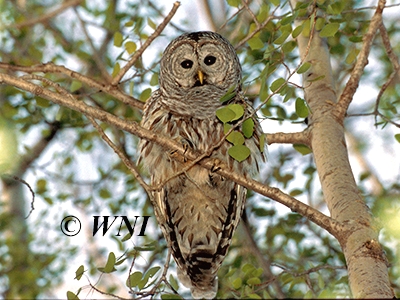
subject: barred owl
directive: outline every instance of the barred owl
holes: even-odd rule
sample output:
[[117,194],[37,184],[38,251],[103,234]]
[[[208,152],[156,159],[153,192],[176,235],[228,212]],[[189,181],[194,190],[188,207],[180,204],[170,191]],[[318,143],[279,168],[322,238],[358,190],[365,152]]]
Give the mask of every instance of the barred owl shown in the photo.
[[[210,157],[225,164],[234,172],[250,177],[258,171],[258,162],[263,156],[260,141],[262,133],[259,123],[253,114],[253,109],[246,101],[241,90],[241,67],[234,49],[226,39],[214,32],[195,32],[184,34],[172,41],[164,51],[161,61],[159,81],[160,88],[154,92],[146,104],[141,126],[151,131],[175,140],[200,153],[211,151]],[[139,144],[140,159],[151,175],[151,184],[162,186],[153,193],[155,214],[178,268],[178,278],[185,286],[190,287],[193,298],[214,298],[217,291],[217,272],[228,250],[232,237],[241,217],[246,199],[246,189],[236,183],[198,165],[193,166],[177,176],[170,178],[181,170],[183,165],[172,158],[169,150],[143,139]],[[220,108],[233,103],[241,104],[245,111],[243,118],[252,118],[255,124],[253,134],[244,141],[251,154],[240,163],[229,156],[228,149],[233,145],[225,139],[224,125],[216,116],[216,111]],[[234,88],[234,97],[224,103],[219,100]],[[221,146],[215,146],[222,141]]]

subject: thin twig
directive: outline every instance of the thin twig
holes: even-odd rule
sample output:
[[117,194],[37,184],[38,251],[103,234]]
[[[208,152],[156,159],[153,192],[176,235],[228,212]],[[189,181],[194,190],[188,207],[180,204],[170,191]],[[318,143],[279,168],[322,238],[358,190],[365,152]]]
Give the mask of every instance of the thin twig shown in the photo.
[[216,31],[217,29],[217,27],[214,20],[212,12],[210,8],[209,1],[207,0],[202,0],[202,4],[204,8],[206,13],[205,13],[210,25],[211,25],[211,29],[212,31]]
[[141,185],[148,195],[150,199],[152,198],[152,194],[149,186],[145,183],[143,179],[140,175],[136,167],[122,151],[115,145],[105,133],[101,127],[95,120],[92,116],[87,116],[88,118],[99,133],[101,137],[114,151],[119,157],[125,165],[131,172],[139,183]]
[[358,87],[361,77],[364,73],[364,69],[368,63],[368,58],[372,44],[374,38],[377,31],[380,27],[382,22],[382,13],[385,6],[386,0],[379,0],[378,6],[373,17],[372,18],[368,30],[363,39],[364,41],[362,48],[359,54],[353,70],[347,83],[340,97],[335,109],[335,112],[339,120],[343,119]]
[[[392,73],[387,80],[382,86],[378,94],[375,106],[374,112],[376,113],[375,115],[377,118],[379,111],[379,106],[381,98],[383,94],[397,76],[399,76],[400,64],[397,56],[394,52],[390,42],[390,38],[387,31],[385,26],[384,25],[382,21],[379,28],[379,29],[384,47],[385,47],[386,52],[392,64],[394,69]],[[375,117],[375,121],[377,124],[377,121]]]
[[115,86],[120,82],[122,78],[131,67],[132,67],[142,54],[153,41],[156,38],[160,35],[163,30],[168,24],[172,18],[175,14],[180,5],[180,1],[179,3],[178,1],[174,3],[173,7],[169,13],[163,21],[156,29],[151,36],[147,38],[147,39],[140,49],[138,49],[132,57],[124,67],[122,67],[118,74],[114,77],[111,83],[111,85]]
[[25,27],[31,26],[38,23],[42,23],[46,22],[50,19],[63,12],[70,7],[79,5],[84,0],[73,0],[69,1],[66,1],[63,3],[57,8],[47,13],[42,14],[40,17],[28,20],[20,23],[12,24],[6,27],[6,29],[16,28],[19,29]]
[[100,71],[102,75],[102,76],[107,82],[111,80],[111,77],[106,68],[98,50],[95,47],[91,38],[90,37],[86,27],[86,25],[80,15],[78,10],[75,6],[74,9],[76,15],[78,19],[84,34],[89,45],[92,50],[93,56],[93,58],[96,64],[96,66]]
[[42,72],[45,73],[58,73],[63,74],[71,78],[76,79],[92,88],[96,89],[100,92],[104,92],[114,97],[123,103],[136,108],[143,109],[144,103],[137,99],[128,95],[122,91],[117,87],[102,83],[78,72],[72,70],[60,65],[56,65],[51,62],[43,64],[31,66],[25,66],[13,65],[1,62],[0,63],[0,69],[15,71],[20,71],[28,73]]
[[241,47],[249,40],[253,37],[265,27],[272,19],[276,18],[274,15],[279,6],[277,6],[273,11],[267,18],[267,19],[262,22],[263,23],[258,23],[257,27],[237,44],[235,47],[236,50]]
[[29,190],[32,196],[31,204],[31,208],[28,214],[25,218],[26,219],[28,219],[31,214],[35,208],[34,207],[35,198],[35,194],[33,190],[30,185],[26,181],[21,178],[17,176],[6,174],[2,175],[13,179],[14,180],[19,182],[23,184],[28,187]]

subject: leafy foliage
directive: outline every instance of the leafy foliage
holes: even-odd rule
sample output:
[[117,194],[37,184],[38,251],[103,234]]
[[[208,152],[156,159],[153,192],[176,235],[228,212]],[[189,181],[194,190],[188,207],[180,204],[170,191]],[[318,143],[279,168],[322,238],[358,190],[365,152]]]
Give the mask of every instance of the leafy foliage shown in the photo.
[[[188,295],[174,276],[175,267],[172,262],[168,276],[162,272],[167,250],[156,223],[150,224],[145,236],[117,236],[111,233],[101,237],[84,236],[84,243],[63,236],[58,229],[61,219],[72,211],[90,223],[93,215],[154,215],[151,206],[136,180],[125,166],[103,142],[89,120],[81,114],[30,93],[2,84],[0,88],[0,139],[8,153],[6,164],[0,153],[0,169],[2,174],[16,174],[27,181],[36,194],[35,209],[28,219],[23,209],[8,210],[10,203],[4,200],[16,182],[2,176],[0,230],[6,233],[0,237],[0,293],[5,298],[43,298],[50,295],[78,299],[88,285],[106,294],[161,295],[161,299],[174,299]],[[258,114],[269,134],[272,126],[291,126],[291,131],[300,131],[305,128],[304,119],[312,113],[305,103],[297,74],[307,74],[312,64],[299,59],[295,37],[309,34],[314,26],[327,40],[340,92],[358,57],[372,11],[356,1],[317,1],[318,7],[313,6],[314,1],[306,1],[291,9],[286,1],[252,2],[246,7],[242,1],[228,0],[223,10],[213,10],[212,20],[220,30],[237,48],[243,67],[245,92],[250,100],[260,107]],[[66,6],[70,2],[48,1],[26,1],[23,8],[18,6],[25,1],[4,1],[0,3],[0,51],[1,61],[10,65],[35,66],[49,61],[68,68],[106,85],[141,47],[162,21],[169,7],[154,1],[76,1],[76,6]],[[350,296],[344,260],[339,246],[334,238],[302,217],[265,198],[250,193],[246,214],[219,274],[221,298],[329,298]],[[356,99],[346,122],[349,133],[356,140],[354,153],[363,160],[375,144],[389,145],[393,141],[400,142],[398,116],[400,92],[392,62],[377,38],[370,69],[366,69],[365,78],[373,92],[361,100]],[[260,179],[323,211],[325,206],[309,148],[296,144],[288,147],[271,145],[268,165],[261,170]],[[374,214],[383,224],[381,240],[392,266],[389,270],[395,292],[400,293],[398,206],[399,186],[395,176],[382,181],[372,167],[357,174],[359,186]],[[174,20],[148,50],[149,54],[137,60],[118,86],[137,105],[147,100],[158,83],[158,66],[161,50],[170,39],[195,27],[193,19],[186,15],[184,20]],[[90,86],[81,79],[54,72],[34,72],[44,88],[69,91],[83,101],[129,121],[140,121],[141,111],[132,105],[126,105],[101,89]],[[254,121],[244,116],[242,105],[228,103],[234,95],[233,90],[220,100],[225,106],[217,112],[217,117],[224,123],[232,157],[239,161],[246,159],[250,153],[244,142],[253,135]],[[102,122],[101,128],[131,160],[135,160],[137,139]],[[390,14],[385,23],[393,48],[399,50],[399,22]],[[363,123],[368,116],[376,129],[375,137],[365,135],[373,129]],[[18,76],[20,72],[2,67],[0,72]],[[59,286],[66,281],[75,289],[69,292]],[[31,199],[21,193],[25,207],[29,207]],[[61,5],[64,10],[54,15],[49,14]],[[298,16],[303,20],[297,27],[293,22]],[[315,13],[306,18],[310,7],[315,8]],[[7,143],[3,139],[3,132],[7,132]],[[88,254],[82,258],[82,246]]]

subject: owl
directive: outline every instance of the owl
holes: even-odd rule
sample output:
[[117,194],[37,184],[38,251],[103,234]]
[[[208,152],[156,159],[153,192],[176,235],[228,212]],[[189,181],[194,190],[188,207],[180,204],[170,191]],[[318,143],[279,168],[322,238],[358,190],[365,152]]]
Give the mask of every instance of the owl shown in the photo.
[[[146,129],[174,140],[199,153],[209,153],[214,162],[223,162],[232,171],[247,177],[253,176],[258,170],[258,163],[263,157],[263,152],[260,146],[262,131],[252,108],[243,95],[241,88],[241,66],[235,50],[225,38],[214,32],[203,31],[183,34],[171,42],[164,51],[160,64],[159,87],[146,103],[141,124]],[[156,217],[171,252],[177,264],[178,278],[184,285],[190,288],[193,298],[215,298],[218,286],[217,272],[227,253],[234,232],[241,218],[246,198],[246,189],[234,182],[196,164],[182,173],[183,164],[173,159],[171,151],[147,140],[141,140],[139,147],[140,160],[148,170],[151,177],[151,184],[161,188],[154,191],[152,197]],[[255,124],[253,135],[245,140],[245,144],[252,152],[244,161],[239,162],[229,156],[228,150],[233,145],[225,139],[224,125],[216,116],[216,110],[231,104],[241,104],[245,112],[243,118],[252,118]],[[223,103],[220,98],[233,90],[234,97]],[[235,130],[240,131],[240,123]]]

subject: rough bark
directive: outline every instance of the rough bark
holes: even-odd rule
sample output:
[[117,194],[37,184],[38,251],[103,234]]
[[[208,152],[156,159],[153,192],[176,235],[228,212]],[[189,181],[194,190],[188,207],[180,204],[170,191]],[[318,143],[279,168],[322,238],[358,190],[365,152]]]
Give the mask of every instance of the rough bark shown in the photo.
[[357,298],[393,298],[394,294],[390,287],[387,266],[387,261],[378,240],[378,230],[374,225],[373,218],[358,189],[350,166],[344,133],[344,114],[337,114],[338,99],[331,70],[329,51],[325,40],[319,37],[318,32],[313,32],[311,37],[298,36],[298,41],[301,57],[305,61],[311,62],[312,66],[303,76],[303,84],[305,92],[305,98],[309,106],[311,113],[309,117],[310,135],[309,145],[312,149],[322,188],[323,194],[332,218],[344,226],[333,233],[340,243],[347,263],[349,282],[353,296]]

